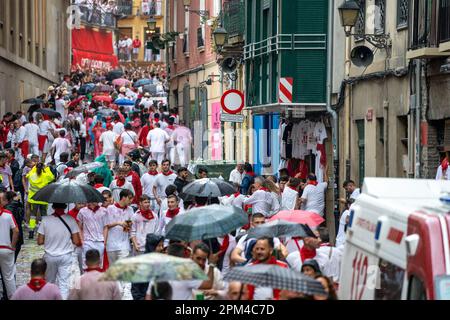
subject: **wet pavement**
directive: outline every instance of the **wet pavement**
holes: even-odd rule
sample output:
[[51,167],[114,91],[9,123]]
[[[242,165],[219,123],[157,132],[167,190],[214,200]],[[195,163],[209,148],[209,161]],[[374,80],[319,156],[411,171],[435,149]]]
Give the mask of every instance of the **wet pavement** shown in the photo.
[[[37,246],[36,239],[30,240],[26,239],[25,243],[22,247],[17,260],[16,267],[16,281],[17,287],[21,286],[27,283],[30,279],[30,268],[31,264],[34,259],[42,258],[44,254],[43,246]],[[80,276],[80,272],[75,254],[73,258],[72,270],[71,274],[72,276],[70,282],[72,285],[74,279]],[[132,300],[131,291],[131,284],[125,282],[124,287],[124,293],[123,300]]]

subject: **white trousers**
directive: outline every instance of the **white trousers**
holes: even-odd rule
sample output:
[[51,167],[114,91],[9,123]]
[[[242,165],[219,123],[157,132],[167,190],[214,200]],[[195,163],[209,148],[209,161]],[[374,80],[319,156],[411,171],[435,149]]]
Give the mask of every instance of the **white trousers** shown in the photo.
[[31,142],[30,140],[30,146],[29,150],[31,154],[35,155],[39,155],[39,147],[38,142]]
[[179,158],[180,164],[183,167],[187,166],[186,165],[186,161],[187,157],[186,154],[187,151],[184,145],[180,143],[179,142],[176,146],[176,150]]
[[66,300],[69,294],[72,265],[72,252],[67,254],[59,256],[52,256],[45,253],[44,258],[47,264],[46,279],[49,283],[57,284],[60,290],[63,300]]
[[7,292],[8,299],[10,299],[16,290],[15,274],[16,272],[14,261],[15,252],[12,250],[4,248],[5,249],[0,249],[0,267]]
[[97,250],[100,254],[100,262],[101,260],[100,266],[103,267],[103,260],[104,250],[105,246],[103,241],[84,241],[83,244],[82,250],[83,264],[83,268],[85,269],[87,268],[86,261],[86,252],[92,249]]
[[158,165],[161,165],[163,160],[164,160],[164,157],[165,153],[163,152],[152,152],[152,159],[157,161]]
[[115,262],[120,259],[128,257],[130,252],[128,251],[130,250],[120,250],[118,251],[107,251],[108,259],[110,267],[114,262]]
[[82,274],[83,274],[84,267],[83,266],[83,248],[81,247],[75,247],[74,254],[74,256],[77,262],[78,262],[78,267],[81,275]]

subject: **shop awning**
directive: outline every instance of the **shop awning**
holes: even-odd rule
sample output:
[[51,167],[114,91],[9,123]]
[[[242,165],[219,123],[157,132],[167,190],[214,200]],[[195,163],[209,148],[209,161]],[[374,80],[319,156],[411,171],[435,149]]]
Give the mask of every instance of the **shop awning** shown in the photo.
[[72,53],[73,55],[72,66],[75,67],[79,64],[83,68],[87,67],[94,68],[106,68],[110,67],[114,68],[118,66],[118,61],[117,56],[114,55],[112,32],[99,31],[88,28],[83,28],[81,29],[76,29],[72,30]]
[[272,103],[274,104],[269,104],[253,106],[248,106],[244,109],[250,111],[254,114],[258,114],[281,113],[287,113],[289,112],[293,114],[297,113],[299,115],[311,112],[321,112],[326,111],[326,104],[322,103]]

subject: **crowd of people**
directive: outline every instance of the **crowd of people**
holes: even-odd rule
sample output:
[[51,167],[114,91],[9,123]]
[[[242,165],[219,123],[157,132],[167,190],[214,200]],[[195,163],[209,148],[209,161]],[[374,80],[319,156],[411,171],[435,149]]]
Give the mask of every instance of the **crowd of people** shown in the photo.
[[[250,163],[239,163],[229,176],[230,183],[234,185],[236,193],[216,198],[186,196],[182,191],[192,180],[208,178],[208,169],[200,167],[195,173],[188,170],[192,140],[191,132],[179,118],[176,111],[154,101],[152,96],[133,87],[138,80],[160,76],[152,70],[125,70],[123,77],[131,81],[127,84],[113,87],[99,99],[95,91],[83,96],[86,83],[93,82],[98,87],[111,85],[108,72],[79,69],[57,86],[51,86],[46,94],[40,97],[44,103],[27,112],[6,113],[0,126],[0,171],[2,186],[0,197],[0,265],[4,299],[123,299],[124,283],[99,281],[102,272],[119,259],[154,252],[191,259],[207,274],[208,280],[158,283],[156,289],[153,283],[132,283],[131,292],[134,299],[190,300],[200,296],[206,299],[238,300],[303,299],[334,300],[339,281],[340,265],[349,210],[343,213],[335,247],[331,244],[325,223],[312,228],[316,237],[247,238],[248,231],[263,224],[280,211],[304,210],[324,217],[324,200],[328,177],[320,184],[313,173],[303,180],[283,169],[276,176],[256,176]],[[238,207],[248,214],[248,224],[232,232],[213,239],[189,242],[166,239],[166,228],[172,219],[193,209],[215,203]],[[297,292],[257,287],[244,283],[223,281],[223,277],[235,266],[251,266],[257,264],[272,264],[295,270],[321,282],[327,296],[312,296]],[[80,183],[89,184],[103,195],[104,203],[50,204],[34,200],[33,195],[49,184],[64,180],[67,173],[95,160],[96,165],[93,169],[82,171],[73,178]],[[36,239],[45,251],[43,258],[32,261],[31,280],[24,286],[16,288],[15,265],[25,238]],[[360,192],[353,181],[347,181],[344,186],[351,200],[342,199],[348,207]],[[82,277],[71,284],[71,269],[75,258]],[[133,102],[126,106],[119,106],[114,103],[117,99],[126,99]]]

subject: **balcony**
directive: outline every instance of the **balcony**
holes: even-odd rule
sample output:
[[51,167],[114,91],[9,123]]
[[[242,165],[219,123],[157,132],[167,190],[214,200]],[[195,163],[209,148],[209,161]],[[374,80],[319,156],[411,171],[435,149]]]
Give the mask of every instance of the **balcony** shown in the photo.
[[117,3],[117,15],[124,16],[131,16],[133,13],[133,0],[118,0]]
[[245,30],[245,5],[243,0],[229,0],[225,2],[224,1],[222,15],[223,13],[223,24],[228,33],[228,42],[231,46],[236,43],[243,42],[243,38]]
[[441,0],[439,10],[439,49],[441,52],[446,51],[450,51],[450,0]]
[[157,0],[153,1],[149,0],[150,1],[144,1],[142,2],[141,11],[141,17],[144,18],[148,18],[149,16],[162,17],[163,15],[163,3],[161,0]]
[[91,4],[79,4],[78,6],[80,10],[81,16],[80,20],[84,24],[93,27],[103,28],[110,29],[115,29],[117,20],[116,17],[116,8],[112,7],[106,7],[106,8],[99,6],[95,3]]
[[[437,1],[429,1],[413,0],[411,5],[412,11],[410,17],[409,50],[406,55],[407,59],[422,59],[437,58],[450,55],[450,53],[440,51],[439,45],[440,41],[440,37],[446,37],[445,33],[441,33],[440,30],[441,26],[437,23],[442,19],[437,19],[436,11]],[[442,0],[441,4],[448,2],[448,0]],[[442,21],[442,24],[448,24],[448,21]],[[444,29],[445,25],[441,28]]]

